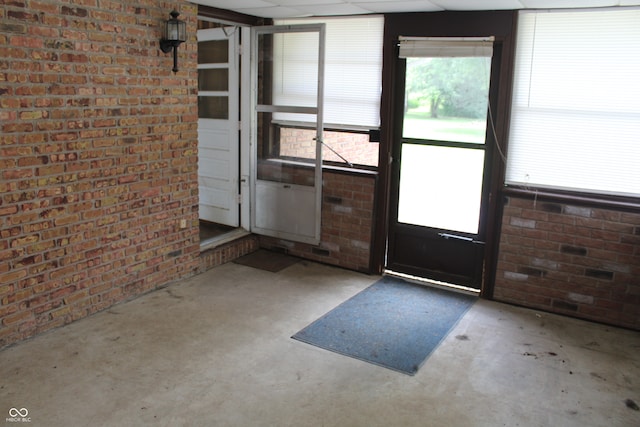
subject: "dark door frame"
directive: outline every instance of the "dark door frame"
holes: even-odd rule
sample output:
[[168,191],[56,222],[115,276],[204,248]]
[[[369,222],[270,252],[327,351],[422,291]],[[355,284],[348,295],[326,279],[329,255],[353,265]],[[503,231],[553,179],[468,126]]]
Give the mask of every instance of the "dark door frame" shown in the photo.
[[[383,64],[381,114],[381,136],[379,166],[379,184],[376,195],[377,205],[372,256],[372,272],[382,273],[385,265],[386,246],[390,209],[391,163],[392,159],[395,123],[394,106],[397,93],[397,73],[398,49],[397,45],[399,36],[434,37],[475,37],[494,36],[500,47],[502,56],[499,67],[500,83],[492,103],[496,108],[492,111],[498,144],[504,154],[506,151],[506,138],[508,129],[513,69],[513,59],[517,18],[517,11],[488,11],[464,12],[411,13],[385,15],[385,28],[383,52]],[[503,203],[500,196],[503,183],[505,166],[498,150],[493,150],[489,203],[485,222],[486,230],[485,261],[481,296],[491,298],[493,293]]]

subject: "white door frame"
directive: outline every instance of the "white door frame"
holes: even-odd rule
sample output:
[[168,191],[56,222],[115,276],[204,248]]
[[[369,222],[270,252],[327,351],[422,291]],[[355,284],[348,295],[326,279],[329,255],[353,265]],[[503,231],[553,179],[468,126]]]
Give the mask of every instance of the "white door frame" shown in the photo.
[[251,230],[252,193],[250,184],[252,173],[252,153],[251,146],[253,130],[252,129],[252,110],[251,57],[250,52],[252,52],[251,46],[252,34],[251,27],[241,27],[240,66],[241,70],[240,99],[240,189],[241,208],[240,215],[240,226],[247,231]]

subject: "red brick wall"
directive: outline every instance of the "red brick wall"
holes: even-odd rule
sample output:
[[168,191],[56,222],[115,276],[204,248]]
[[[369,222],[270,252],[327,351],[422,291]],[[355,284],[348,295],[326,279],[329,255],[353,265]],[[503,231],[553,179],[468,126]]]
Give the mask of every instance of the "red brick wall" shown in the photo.
[[215,248],[200,253],[200,265],[199,272],[203,272],[226,263],[253,252],[259,249],[259,240],[257,235],[251,234]]
[[364,272],[370,272],[371,246],[373,242],[373,228],[374,198],[376,183],[376,175],[339,172],[324,170],[323,177],[322,230],[320,244],[316,246],[267,237],[260,237],[261,247],[285,251],[290,254],[311,260]]
[[504,214],[494,295],[495,299],[548,311],[640,330],[640,214],[613,210],[509,197]]
[[[197,170],[196,7],[186,2],[146,1],[142,2],[78,0],[73,3],[43,0],[8,0],[0,6],[0,221],[0,347],[106,308],[118,302],[195,273],[199,264]],[[176,6],[188,24],[189,41],[180,47],[180,73],[172,74],[172,55],[158,51],[162,23]]]
[[[370,142],[368,134],[349,132],[326,131],[323,133],[325,144],[353,164],[359,165],[378,166],[379,147],[378,143]],[[280,127],[280,156],[315,159],[315,131],[311,130],[303,129]],[[343,163],[344,161],[327,147],[323,147],[323,160]]]

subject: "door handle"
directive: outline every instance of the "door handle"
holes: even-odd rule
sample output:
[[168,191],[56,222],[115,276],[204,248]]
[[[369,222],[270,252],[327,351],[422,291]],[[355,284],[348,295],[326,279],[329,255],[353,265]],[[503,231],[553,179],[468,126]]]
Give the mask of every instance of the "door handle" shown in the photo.
[[482,241],[474,240],[473,238],[447,233],[438,233],[438,236],[445,239],[453,239],[460,240],[476,244],[480,244],[484,245],[486,243]]
[[443,238],[446,239],[454,239],[461,240],[469,242],[473,242],[473,238],[462,236],[446,233],[438,233],[438,236]]

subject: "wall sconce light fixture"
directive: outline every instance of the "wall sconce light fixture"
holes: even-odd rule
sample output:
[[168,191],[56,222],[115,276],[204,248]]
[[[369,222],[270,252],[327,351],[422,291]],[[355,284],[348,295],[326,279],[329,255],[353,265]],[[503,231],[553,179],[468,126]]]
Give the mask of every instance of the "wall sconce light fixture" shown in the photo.
[[167,20],[164,27],[162,38],[160,41],[160,48],[162,52],[167,53],[173,50],[174,58],[174,64],[172,70],[174,73],[178,71],[177,57],[177,49],[180,44],[186,41],[186,22],[178,19],[179,13],[174,9],[170,14],[172,18]]

